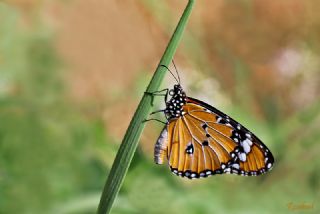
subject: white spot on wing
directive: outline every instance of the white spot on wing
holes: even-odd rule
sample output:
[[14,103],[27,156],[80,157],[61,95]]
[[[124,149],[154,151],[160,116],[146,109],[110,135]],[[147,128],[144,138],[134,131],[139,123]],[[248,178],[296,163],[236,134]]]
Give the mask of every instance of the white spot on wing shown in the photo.
[[237,163],[236,163],[231,166],[234,168],[239,169],[240,167],[241,166]]
[[244,153],[239,153],[238,156],[241,161],[244,162],[246,161],[246,154]]
[[272,164],[270,163],[268,163],[267,167],[269,170],[272,166]]
[[217,121],[215,122],[219,123],[222,119],[221,117],[218,117]]
[[[247,153],[248,154],[251,150],[251,148],[249,144],[251,142],[247,139],[241,142],[243,148],[246,154]],[[252,145],[252,142],[251,143]]]
[[229,168],[225,168],[227,169],[224,169],[225,174],[226,173],[230,173],[231,169]]

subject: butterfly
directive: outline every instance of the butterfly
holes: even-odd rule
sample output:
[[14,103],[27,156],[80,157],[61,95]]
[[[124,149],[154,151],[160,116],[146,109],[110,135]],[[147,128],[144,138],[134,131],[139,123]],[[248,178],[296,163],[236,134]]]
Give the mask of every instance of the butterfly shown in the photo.
[[[191,179],[206,177],[217,174],[234,174],[246,176],[255,176],[263,174],[272,169],[274,162],[273,156],[269,149],[262,142],[259,138],[242,125],[227,115],[210,105],[201,101],[187,96],[180,83],[180,79],[178,75],[179,80],[176,79],[178,83],[174,85],[173,89],[167,90],[166,99],[166,107],[163,111],[167,117],[167,121],[154,147],[154,160],[156,164],[163,164],[166,158],[171,170],[175,175]],[[172,98],[167,100],[168,93]],[[170,71],[171,75],[173,73],[166,67]]]

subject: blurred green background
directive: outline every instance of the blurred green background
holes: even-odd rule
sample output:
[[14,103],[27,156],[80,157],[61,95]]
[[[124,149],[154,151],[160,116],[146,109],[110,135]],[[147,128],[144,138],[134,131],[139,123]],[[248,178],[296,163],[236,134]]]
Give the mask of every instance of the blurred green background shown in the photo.
[[[89,1],[81,0],[56,1],[28,0],[11,0],[0,2],[0,213],[95,213],[103,186],[126,128],[184,8],[186,1],[138,0],[134,1],[98,0]],[[173,176],[167,166],[153,165],[153,146],[163,125],[150,122],[146,127],[137,151],[122,188],[111,213],[236,213],[320,213],[320,141],[320,83],[320,12],[319,0],[302,1],[298,0],[269,1],[265,0],[198,0],[176,56],[175,61],[179,68],[183,86],[189,95],[210,103],[238,120],[259,136],[273,152],[276,162],[272,172],[258,177],[245,177],[226,175],[191,181]],[[171,87],[175,80],[168,74],[163,87]],[[160,109],[164,102],[159,99],[154,109]]]

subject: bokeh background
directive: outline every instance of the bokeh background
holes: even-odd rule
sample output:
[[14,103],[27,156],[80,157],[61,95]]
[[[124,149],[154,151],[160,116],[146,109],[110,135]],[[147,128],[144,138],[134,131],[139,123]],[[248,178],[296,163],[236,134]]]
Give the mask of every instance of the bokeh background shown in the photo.
[[[94,0],[90,1],[82,0],[10,0],[0,2],[0,213],[95,213],[103,186],[122,138],[130,120],[187,2],[179,0],[166,1],[152,0]],[[320,72],[320,4],[318,0],[283,0],[279,1],[259,0],[198,0],[175,58],[182,80],[182,84],[189,95],[208,102],[232,116],[258,135],[273,152],[276,162],[272,172],[260,177],[216,176],[201,180],[187,180],[172,175],[167,167],[153,164],[153,146],[163,125],[152,122],[148,123],[122,188],[115,202],[112,213],[236,213],[319,213],[320,200],[320,131]],[[174,81],[168,73],[162,88],[171,87]],[[155,109],[162,108],[163,102],[158,98]]]

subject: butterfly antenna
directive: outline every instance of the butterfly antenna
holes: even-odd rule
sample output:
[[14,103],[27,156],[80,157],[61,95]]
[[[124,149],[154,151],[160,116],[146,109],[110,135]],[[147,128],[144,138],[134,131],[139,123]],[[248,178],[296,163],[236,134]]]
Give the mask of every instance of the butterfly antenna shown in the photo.
[[178,75],[178,80],[176,77],[170,69],[165,65],[161,65],[161,66],[166,68],[171,74],[174,78],[179,85],[180,83],[180,79]]
[[176,66],[174,62],[174,60],[172,60],[176,73],[178,77],[178,82],[180,85],[181,80],[180,82],[180,79],[179,73]]

